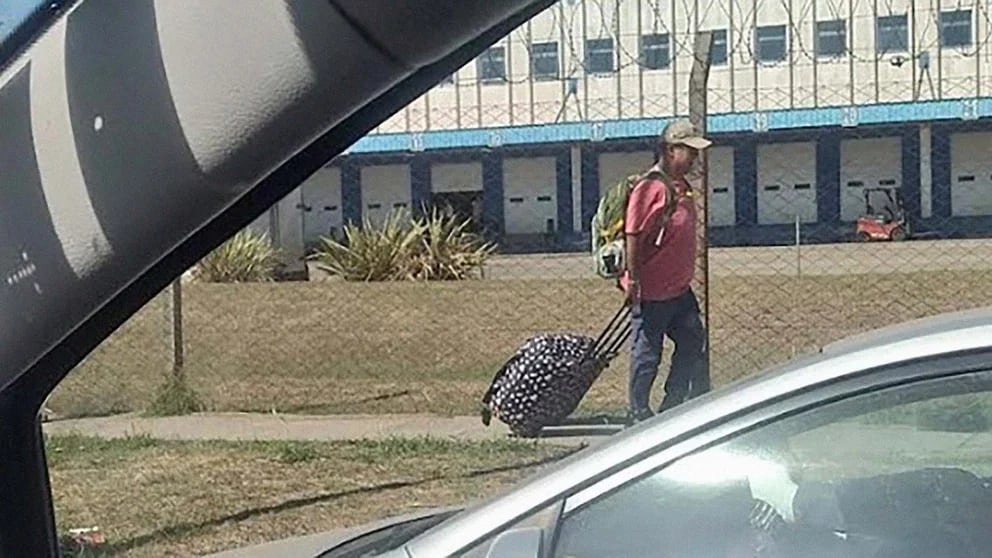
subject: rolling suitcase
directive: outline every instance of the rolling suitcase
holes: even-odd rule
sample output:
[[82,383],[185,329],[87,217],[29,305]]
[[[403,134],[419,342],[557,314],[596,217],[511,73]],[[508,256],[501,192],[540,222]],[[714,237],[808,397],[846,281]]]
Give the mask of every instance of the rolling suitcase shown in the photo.
[[529,338],[497,372],[489,388],[482,398],[482,422],[488,426],[493,416],[507,424],[514,434],[521,437],[537,437],[545,426],[558,425],[574,411],[591,386],[607,367],[631,333],[630,308],[625,303],[597,338],[570,334],[547,334]]

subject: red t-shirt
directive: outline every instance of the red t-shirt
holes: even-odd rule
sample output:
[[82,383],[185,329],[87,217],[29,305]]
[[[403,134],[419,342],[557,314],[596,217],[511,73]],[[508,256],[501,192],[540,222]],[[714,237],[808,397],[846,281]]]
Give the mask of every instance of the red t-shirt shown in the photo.
[[[694,276],[696,248],[696,204],[685,182],[679,180],[674,184],[678,197],[678,205],[662,232],[660,222],[668,191],[660,180],[643,180],[631,191],[625,218],[625,235],[637,235],[640,261],[639,270],[641,289],[641,299],[647,301],[663,301],[679,297],[688,290]],[[629,275],[626,271],[620,281],[625,291],[629,291]]]

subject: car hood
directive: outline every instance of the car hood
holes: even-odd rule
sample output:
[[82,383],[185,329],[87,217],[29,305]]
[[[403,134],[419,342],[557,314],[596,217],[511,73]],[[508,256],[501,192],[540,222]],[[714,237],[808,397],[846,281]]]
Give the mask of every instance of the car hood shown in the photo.
[[[251,547],[235,549],[212,555],[204,558],[325,558],[337,558],[334,554],[327,555],[332,551],[348,543],[355,542],[362,537],[398,527],[415,521],[422,520],[447,518],[463,509],[462,507],[441,507],[427,508],[394,516],[353,527],[275,541]],[[398,547],[427,529],[414,529],[390,541],[391,548]],[[429,527],[440,521],[428,522]],[[388,548],[383,548],[379,552],[385,552]]]

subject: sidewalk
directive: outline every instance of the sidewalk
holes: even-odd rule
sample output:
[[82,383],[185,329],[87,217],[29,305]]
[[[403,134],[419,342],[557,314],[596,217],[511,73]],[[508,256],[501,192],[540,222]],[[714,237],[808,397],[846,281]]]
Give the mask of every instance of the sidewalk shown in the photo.
[[[76,434],[106,438],[118,438],[142,435],[165,440],[221,440],[254,441],[293,440],[306,441],[339,441],[361,439],[380,439],[396,437],[422,437],[426,436],[471,441],[505,439],[509,438],[509,430],[504,424],[495,420],[486,428],[478,416],[390,415],[294,415],[251,413],[199,413],[185,416],[167,417],[145,417],[135,414],[128,414],[105,417],[59,420],[44,423],[43,428],[46,434]],[[550,443],[578,444],[591,442],[590,438],[585,435],[549,438]]]

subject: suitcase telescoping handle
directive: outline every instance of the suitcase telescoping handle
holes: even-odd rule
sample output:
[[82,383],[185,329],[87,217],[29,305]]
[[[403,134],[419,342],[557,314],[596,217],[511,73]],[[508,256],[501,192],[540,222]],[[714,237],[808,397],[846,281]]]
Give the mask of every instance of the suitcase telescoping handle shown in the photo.
[[632,308],[625,302],[596,339],[585,356],[586,359],[612,359],[623,344],[629,337],[631,333],[630,314]]

